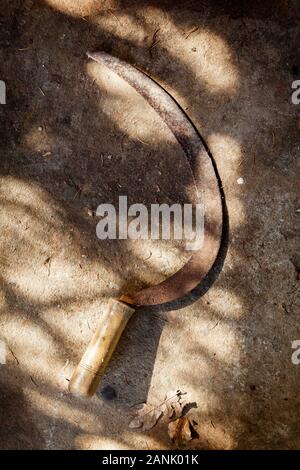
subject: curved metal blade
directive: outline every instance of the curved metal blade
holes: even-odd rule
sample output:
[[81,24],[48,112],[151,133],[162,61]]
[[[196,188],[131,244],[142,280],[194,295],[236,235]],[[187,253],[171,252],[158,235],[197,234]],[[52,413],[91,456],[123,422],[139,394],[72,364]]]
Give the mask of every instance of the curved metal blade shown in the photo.
[[146,288],[127,297],[127,301],[137,306],[145,306],[163,304],[180,298],[197,287],[211,269],[220,249],[222,234],[223,217],[221,193],[219,187],[217,175],[212,161],[196,129],[179,106],[169,94],[151,78],[131,65],[104,52],[87,53],[89,58],[106,66],[131,85],[153,108],[167,125],[181,146],[188,161],[199,202],[204,205],[204,241],[200,250],[195,251],[187,263],[177,272],[159,284]]

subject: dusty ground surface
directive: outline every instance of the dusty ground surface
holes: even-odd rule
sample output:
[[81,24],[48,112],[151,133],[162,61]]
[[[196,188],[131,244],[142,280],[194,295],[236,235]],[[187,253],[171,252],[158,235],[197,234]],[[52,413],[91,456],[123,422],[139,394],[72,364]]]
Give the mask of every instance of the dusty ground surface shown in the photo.
[[[297,254],[297,227],[300,207],[297,162],[299,150],[299,109],[291,103],[291,82],[300,77],[299,30],[300,11],[295,2],[188,1],[184,2],[120,1],[111,2],[58,0],[32,1],[2,0],[0,14],[1,78],[7,85],[7,106],[1,106],[1,144],[0,177],[1,225],[0,240],[1,284],[0,447],[24,449],[171,448],[164,420],[147,433],[128,429],[129,407],[141,402],[159,403],[170,390],[178,388],[188,393],[188,399],[198,404],[190,413],[197,422],[199,438],[189,445],[197,449],[268,448],[299,448],[299,367],[291,364],[291,341],[299,339],[299,258]],[[178,100],[200,131],[215,158],[226,194],[230,221],[230,245],[222,273],[209,291],[190,307],[156,315],[143,311],[131,321],[97,395],[89,401],[69,396],[67,382],[96,325],[99,312],[106,299],[121,292],[125,283],[141,285],[158,281],[183,264],[186,256],[180,245],[122,242],[99,242],[95,236],[96,218],[89,215],[101,202],[116,202],[119,195],[127,194],[131,202],[185,202],[193,197],[184,157],[168,131],[140,98],[112,74],[86,61],[86,50],[104,49],[148,71]]]

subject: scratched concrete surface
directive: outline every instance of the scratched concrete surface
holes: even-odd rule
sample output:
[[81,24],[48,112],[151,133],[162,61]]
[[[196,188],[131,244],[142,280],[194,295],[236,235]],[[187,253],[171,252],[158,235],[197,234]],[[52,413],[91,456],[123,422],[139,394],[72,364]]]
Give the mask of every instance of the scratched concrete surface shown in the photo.
[[[188,400],[198,404],[189,413],[197,423],[199,438],[190,442],[188,449],[299,448],[299,368],[291,363],[291,342],[299,338],[299,255],[297,241],[299,225],[299,108],[291,103],[291,81],[300,79],[299,32],[300,9],[295,1],[132,1],[60,0],[30,1],[2,0],[0,12],[0,79],[7,83],[7,104],[0,107],[1,124],[0,193],[1,226],[0,239],[1,282],[0,447],[4,449],[172,449],[164,419],[150,432],[128,429],[129,407],[146,400],[157,405],[171,389],[186,391]],[[226,195],[230,221],[230,244],[223,270],[210,290],[192,305],[181,310],[152,315],[143,310],[130,322],[97,395],[88,401],[72,397],[67,392],[68,379],[94,329],[106,299],[121,292],[125,284],[137,286],[159,281],[183,264],[187,255],[180,244],[140,242],[100,242],[95,235],[97,219],[89,214],[102,202],[116,202],[119,195],[127,194],[131,202],[183,202],[193,200],[192,185],[183,155],[170,134],[146,104],[116,76],[85,60],[86,50],[104,49],[148,71],[176,98],[200,131],[215,159]]]

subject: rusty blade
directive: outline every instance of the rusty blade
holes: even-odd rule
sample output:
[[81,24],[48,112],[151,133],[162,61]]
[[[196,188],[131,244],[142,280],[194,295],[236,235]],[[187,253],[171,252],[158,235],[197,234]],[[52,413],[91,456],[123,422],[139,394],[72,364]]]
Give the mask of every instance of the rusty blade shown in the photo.
[[223,218],[222,199],[217,175],[212,161],[199,134],[184,112],[171,96],[157,83],[143,72],[131,65],[119,59],[104,52],[87,53],[88,57],[110,69],[132,86],[149,104],[159,115],[173,134],[182,148],[190,168],[197,196],[198,202],[204,205],[204,241],[200,250],[194,252],[186,264],[174,274],[159,284],[144,289],[123,298],[136,306],[145,306],[163,304],[179,299],[197,287],[211,269],[216,259],[221,245]]

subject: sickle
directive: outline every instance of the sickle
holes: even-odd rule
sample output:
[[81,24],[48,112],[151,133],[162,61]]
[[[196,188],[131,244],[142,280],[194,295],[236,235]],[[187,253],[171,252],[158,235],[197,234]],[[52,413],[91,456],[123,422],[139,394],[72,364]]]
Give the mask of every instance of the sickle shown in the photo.
[[218,181],[213,164],[200,136],[193,125],[173,98],[155,82],[142,72],[125,62],[104,52],[88,53],[88,57],[110,69],[131,85],[139,94],[143,96],[146,100],[168,126],[182,148],[189,164],[199,201],[204,205],[204,242],[200,251],[195,252],[186,264],[173,275],[156,286],[152,286],[130,295],[131,303],[137,306],[157,305],[172,301],[181,297],[196,287],[210,270],[217,256],[220,246],[222,230],[222,204]]
[[182,268],[170,277],[157,285],[149,287],[132,294],[123,296],[117,301],[111,301],[108,310],[102,319],[101,325],[98,329],[70,382],[69,388],[73,392],[85,395],[93,394],[108,363],[111,355],[128,320],[134,311],[132,307],[161,305],[179,299],[197,287],[212,268],[220,250],[224,215],[224,206],[217,173],[213,163],[199,134],[184,112],[169,94],[150,77],[129,64],[104,52],[87,53],[89,58],[107,67],[132,86],[148,103],[158,114],[168,127],[180,145],[188,162],[198,200],[204,207],[204,239],[201,249],[195,252]]

